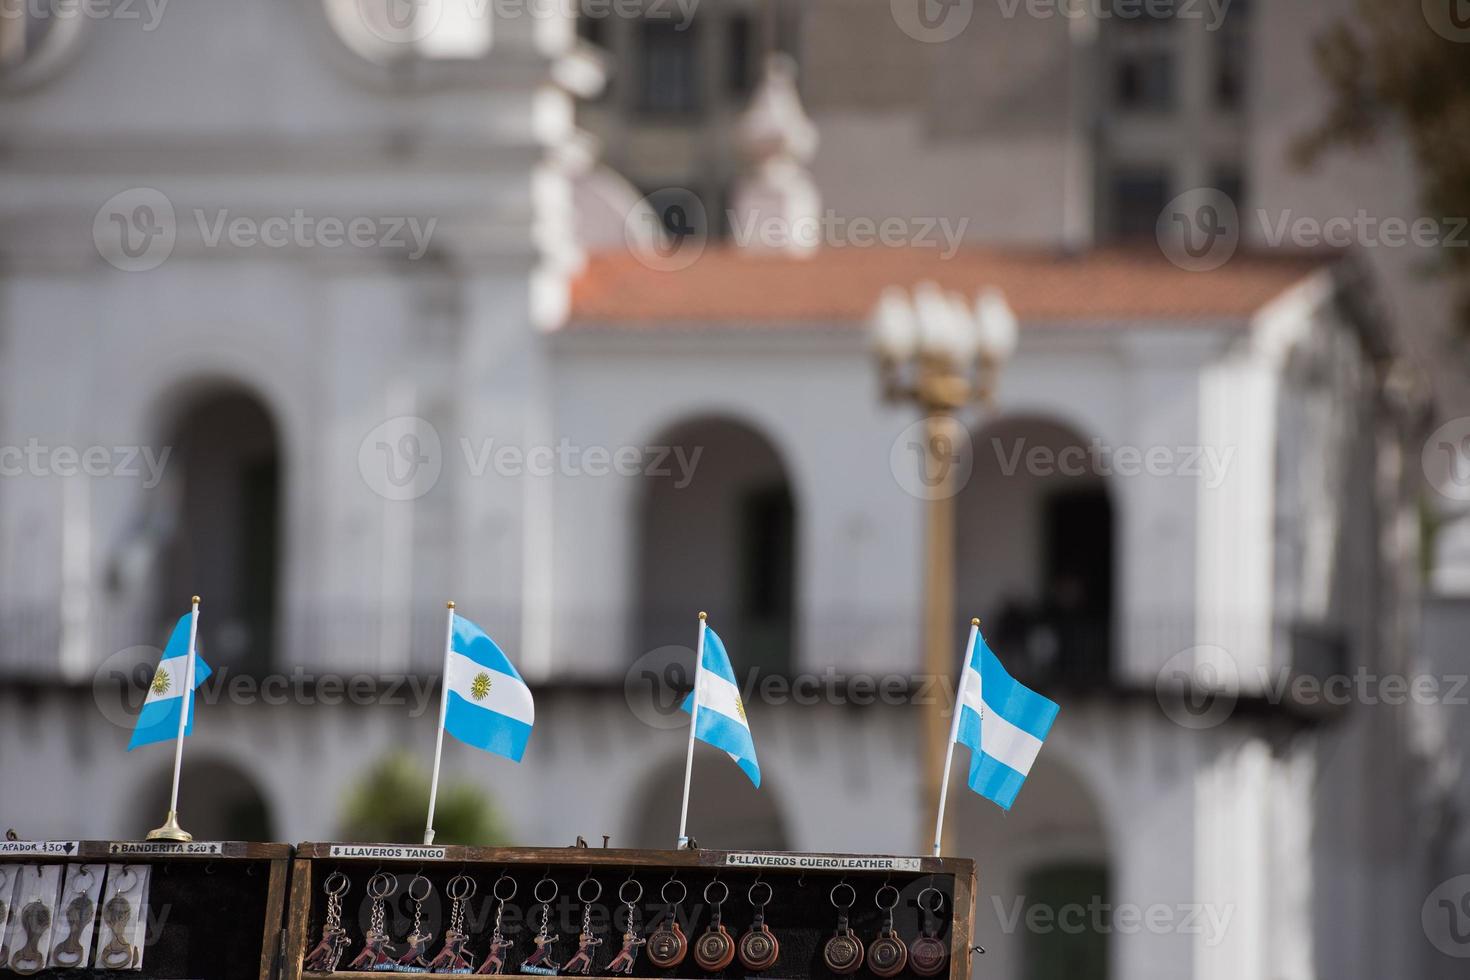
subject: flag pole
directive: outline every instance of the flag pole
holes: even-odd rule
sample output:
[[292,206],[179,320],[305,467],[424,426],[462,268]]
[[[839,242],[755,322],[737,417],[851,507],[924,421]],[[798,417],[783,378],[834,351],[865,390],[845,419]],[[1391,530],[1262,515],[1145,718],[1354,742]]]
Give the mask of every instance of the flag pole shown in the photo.
[[700,702],[700,682],[703,670],[702,664],[707,624],[707,614],[701,610],[699,614],[699,629],[697,642],[694,687],[692,700],[690,729],[688,743],[678,843],[678,849],[685,849],[688,845],[689,839],[686,833],[692,771],[692,763]]
[[180,715],[177,729],[170,804],[165,824],[147,833],[146,838],[152,840],[192,841],[192,835],[183,829],[178,822],[177,815],[183,745],[193,702],[197,637],[200,597],[196,595],[191,598],[190,631]]
[[947,796],[947,791],[959,726],[967,679],[969,675],[969,666],[974,652],[980,624],[979,618],[972,619],[965,657],[961,666],[959,686],[957,686],[950,730],[941,780],[933,847],[933,855],[937,857],[941,855],[942,835]]
[[453,647],[453,634],[455,615],[455,603],[449,600],[446,605],[447,609],[447,621],[443,672],[441,684],[441,702],[426,827],[423,840],[425,846],[432,845],[435,837],[434,820],[439,780],[443,740],[447,714],[450,660]]

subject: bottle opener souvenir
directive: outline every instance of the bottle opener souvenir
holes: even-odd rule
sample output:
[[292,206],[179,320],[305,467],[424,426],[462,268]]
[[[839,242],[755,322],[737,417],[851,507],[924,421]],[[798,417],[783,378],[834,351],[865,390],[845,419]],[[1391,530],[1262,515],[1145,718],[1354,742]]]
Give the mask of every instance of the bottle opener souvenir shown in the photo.
[[[936,975],[944,969],[948,958],[948,945],[937,937],[938,927],[933,921],[943,904],[943,895],[934,887],[927,887],[916,897],[921,919],[921,935],[911,944],[909,968],[917,975],[926,977]],[[926,896],[932,896],[929,905],[925,903]]]
[[[833,888],[830,897],[831,904],[838,910],[837,926],[833,936],[827,940],[823,948],[823,960],[834,973],[841,975],[853,974],[861,967],[864,959],[864,947],[860,939],[851,932],[849,921],[849,911],[856,902],[856,889],[843,881]],[[844,903],[839,901],[838,892],[844,892],[849,899]]]
[[433,895],[433,883],[420,873],[410,882],[407,893],[414,906],[413,924],[407,939],[408,947],[405,953],[398,959],[396,972],[426,972],[429,965],[426,953],[433,940],[433,932],[426,931],[423,925],[423,903]]
[[517,890],[516,881],[503,873],[496,881],[492,889],[492,893],[497,902],[495,920],[490,943],[490,947],[480,968],[476,971],[477,975],[499,975],[504,972],[505,962],[504,952],[513,945],[512,941],[505,938],[502,929],[503,915],[506,903],[514,896]]
[[577,951],[562,967],[563,972],[567,974],[579,973],[586,976],[590,973],[596,948],[604,941],[593,933],[591,924],[592,908],[602,893],[602,884],[589,877],[579,884],[577,891],[578,900],[584,905],[581,930],[579,934]]
[[[647,939],[641,938],[638,920],[637,904],[641,899],[643,892],[642,885],[630,877],[620,887],[618,895],[619,900],[625,907],[625,926],[622,938],[623,945],[619,952],[606,968],[606,973],[631,975],[635,966],[639,948],[647,943]],[[636,890],[630,892],[630,886]]]
[[121,970],[129,968],[137,959],[137,951],[128,939],[129,927],[134,915],[133,907],[126,895],[136,884],[136,876],[131,868],[126,868],[113,896],[104,905],[102,917],[110,932],[111,939],[98,950],[98,962],[104,969]]
[[755,910],[755,916],[750,929],[743,934],[738,942],[737,951],[741,964],[750,971],[759,972],[768,969],[776,963],[779,956],[779,943],[765,923],[765,908],[773,896],[772,887],[767,883],[757,880],[748,891],[748,899]]
[[365,936],[364,948],[349,965],[350,970],[374,970],[391,969],[396,948],[391,944],[385,921],[385,901],[396,891],[398,883],[396,876],[380,872],[373,875],[367,886],[367,893],[370,899],[370,924]]
[[44,901],[37,899],[26,904],[20,911],[20,923],[25,936],[25,944],[14,952],[10,960],[10,970],[19,975],[37,974],[45,965],[46,958],[40,946],[52,923],[52,911]]
[[82,944],[82,940],[92,922],[95,904],[90,894],[92,875],[86,866],[80,866],[75,876],[77,886],[71,899],[66,905],[64,915],[67,923],[68,933],[52,952],[52,958],[58,966],[69,968],[80,966],[86,958],[87,951]]
[[[662,923],[650,936],[647,943],[648,959],[659,969],[668,969],[679,965],[685,957],[688,947],[687,940],[678,923],[677,906],[687,898],[687,886],[674,878],[664,884],[660,894],[667,907]],[[678,899],[670,899],[670,888],[673,884],[678,886]]]
[[890,884],[886,884],[879,889],[874,902],[884,913],[884,920],[878,937],[867,948],[867,961],[870,969],[877,977],[890,978],[902,972],[909,958],[908,946],[896,934],[893,923],[894,911],[901,897],[897,888]]
[[722,905],[729,895],[729,887],[717,879],[707,884],[704,890],[705,901],[712,906],[711,920],[707,929],[696,941],[693,951],[695,961],[700,968],[709,972],[721,971],[733,961],[735,953],[735,944],[722,922]]
[[521,973],[544,975],[557,975],[561,966],[551,958],[554,943],[559,939],[559,935],[550,935],[551,902],[556,899],[558,891],[556,883],[549,878],[544,878],[538,882],[533,891],[533,897],[541,906],[541,923],[539,931],[533,939],[536,948],[521,966]]
[[446,887],[446,894],[451,900],[451,908],[443,948],[429,964],[429,971],[433,973],[469,974],[473,971],[472,959],[465,949],[470,937],[465,928],[464,921],[466,905],[477,891],[477,885],[469,875],[460,874],[450,880]]
[[303,963],[303,971],[327,973],[334,972],[349,943],[346,930],[341,924],[342,898],[350,888],[350,882],[342,872],[334,871],[324,881],[323,888],[326,895],[326,908],[321,940],[307,955]]

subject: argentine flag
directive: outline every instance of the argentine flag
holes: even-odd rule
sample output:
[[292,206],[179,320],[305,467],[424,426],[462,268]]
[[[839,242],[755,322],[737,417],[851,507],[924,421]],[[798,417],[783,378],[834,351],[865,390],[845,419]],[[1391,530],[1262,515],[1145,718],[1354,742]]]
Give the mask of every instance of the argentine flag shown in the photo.
[[[700,647],[701,657],[696,672],[696,688],[683,702],[681,709],[694,715],[694,737],[725,751],[759,788],[761,775],[744,707],[729,658],[721,640],[701,619]],[[696,695],[698,700],[698,711],[694,710]]]
[[482,629],[467,619],[455,615],[445,671],[446,701],[444,708],[444,729],[462,742],[519,761],[525,752],[534,720],[534,704],[530,690],[504,653]]
[[972,749],[968,783],[972,790],[1009,811],[1059,711],[1058,705],[1015,681],[1006,671],[975,626],[971,635],[971,650],[963,670],[953,740]]
[[[192,612],[184,615],[177,622],[167,643],[149,686],[148,694],[138,716],[128,750],[156,742],[173,740],[179,736],[179,724],[188,667]],[[198,688],[213,672],[195,650],[194,688]],[[184,734],[191,734],[196,699],[191,696]]]

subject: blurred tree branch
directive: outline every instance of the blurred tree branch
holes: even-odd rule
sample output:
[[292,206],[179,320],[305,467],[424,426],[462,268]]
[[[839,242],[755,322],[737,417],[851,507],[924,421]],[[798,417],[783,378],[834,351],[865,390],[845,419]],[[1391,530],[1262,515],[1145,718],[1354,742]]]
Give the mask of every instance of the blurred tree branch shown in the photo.
[[[427,808],[430,780],[426,770],[411,753],[400,752],[386,758],[367,771],[351,791],[343,818],[343,839],[351,842],[416,843],[422,838]],[[501,821],[489,796],[473,786],[463,784],[441,785],[435,816],[436,844],[499,845],[508,842]]]

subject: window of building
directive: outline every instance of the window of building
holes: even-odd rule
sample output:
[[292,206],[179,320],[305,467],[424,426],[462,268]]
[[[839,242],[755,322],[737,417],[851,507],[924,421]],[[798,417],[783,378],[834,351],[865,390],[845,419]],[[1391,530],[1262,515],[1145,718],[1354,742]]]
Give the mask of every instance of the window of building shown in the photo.
[[701,108],[700,65],[697,48],[698,40],[696,25],[692,21],[682,26],[670,20],[646,19],[640,22],[638,34],[639,95],[638,104],[640,111],[651,114],[685,114],[697,112]]
[[1248,0],[1233,0],[1226,8],[1223,22],[1219,27],[1214,51],[1215,65],[1213,84],[1215,102],[1221,109],[1238,110],[1245,102],[1246,76],[1249,58],[1248,28],[1249,20]]
[[733,97],[747,96],[753,90],[755,75],[754,54],[757,46],[755,28],[752,17],[746,13],[736,13],[729,18],[726,28],[727,91]]
[[1119,54],[1115,63],[1114,94],[1118,108],[1132,111],[1162,112],[1172,109],[1175,103],[1175,68],[1172,52],[1160,49],[1146,49]]
[[784,484],[748,491],[741,500],[739,518],[741,549],[741,601],[742,633],[750,645],[748,655],[755,658],[763,672],[786,673],[790,670],[793,620],[795,529],[794,505],[788,487]]
[[1230,199],[1239,214],[1244,209],[1244,186],[1243,177],[1239,169],[1233,166],[1223,166],[1214,171],[1212,179],[1212,186]]
[[1027,930],[1023,936],[1023,969],[1021,975],[1025,980],[1106,980],[1108,973],[1108,933],[1112,926],[1106,914],[1093,911],[1110,907],[1108,874],[1106,868],[1096,863],[1068,863],[1049,866],[1032,871],[1023,877],[1021,891],[1027,906],[1026,916],[1031,916],[1033,907],[1047,909],[1047,921],[1077,923],[1077,928],[1046,930]]
[[1162,169],[1123,169],[1115,173],[1108,189],[1108,218],[1112,234],[1116,237],[1127,238],[1154,236],[1159,217],[1168,201],[1169,182],[1167,172]]

